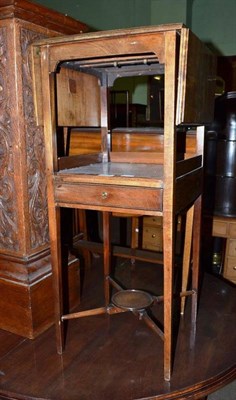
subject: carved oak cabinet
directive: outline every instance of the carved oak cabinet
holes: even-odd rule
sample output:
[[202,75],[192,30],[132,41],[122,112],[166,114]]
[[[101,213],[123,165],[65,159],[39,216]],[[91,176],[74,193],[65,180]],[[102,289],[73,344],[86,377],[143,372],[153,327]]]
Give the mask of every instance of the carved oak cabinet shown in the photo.
[[[33,41],[62,34],[71,34],[86,31],[87,27],[83,24],[59,13],[25,0],[0,0],[0,181],[0,328],[28,337],[33,338],[52,324],[53,318],[51,295],[51,271],[48,229],[48,222],[44,157],[44,142],[42,128],[36,126],[33,103],[30,52],[30,46]],[[71,287],[71,301],[77,302],[76,289],[79,283],[76,279],[76,263],[72,264],[70,275],[74,275]]]

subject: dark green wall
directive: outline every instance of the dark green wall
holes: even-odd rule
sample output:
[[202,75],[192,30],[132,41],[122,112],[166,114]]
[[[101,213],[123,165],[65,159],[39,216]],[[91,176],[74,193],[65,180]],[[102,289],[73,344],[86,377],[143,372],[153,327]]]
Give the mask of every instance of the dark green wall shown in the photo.
[[68,0],[64,1],[56,0],[36,0],[36,2],[69,15],[86,23],[94,29],[97,30],[103,30],[120,28],[144,25],[150,25],[150,14],[151,0],[75,0]]
[[220,55],[224,55],[228,56],[232,55],[236,55],[236,0],[194,0],[192,8],[192,29],[200,39],[207,43]]
[[102,30],[131,27],[134,26],[151,25],[176,22],[184,23],[196,33],[199,38],[205,42],[209,43],[219,54],[226,55],[236,55],[236,0],[63,0],[33,0],[36,2],[69,15],[86,23],[92,28],[96,30]]

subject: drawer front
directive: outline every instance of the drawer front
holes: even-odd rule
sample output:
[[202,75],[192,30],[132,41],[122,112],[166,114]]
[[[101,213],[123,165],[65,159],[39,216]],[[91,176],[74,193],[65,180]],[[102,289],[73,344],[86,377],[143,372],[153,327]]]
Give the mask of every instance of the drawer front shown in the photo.
[[236,283],[236,257],[231,257],[233,258],[227,257],[225,261],[223,273],[224,278],[225,278],[235,283]]
[[91,206],[91,208],[97,207],[103,209],[107,206],[107,209],[117,208],[141,210],[147,210],[162,211],[162,189],[142,188],[115,185],[79,184],[61,183],[63,184],[57,184],[55,188],[55,194],[56,202],[61,205],[66,204],[84,205],[84,208]]
[[151,216],[151,217],[148,216],[143,218],[143,225],[144,229],[146,227],[158,227],[162,226],[163,222],[163,218],[158,216],[154,217]]
[[159,251],[160,252],[164,251],[163,250],[163,231],[162,227],[150,228],[152,227],[148,228],[144,228],[143,231],[143,246],[142,244],[143,249]]
[[226,221],[222,221],[215,219],[213,219],[213,230],[212,232],[213,236],[223,237],[227,237],[228,223]]
[[236,239],[228,239],[228,243],[226,244],[228,244],[227,248],[226,252],[227,250],[227,256],[229,256],[236,257]]
[[232,238],[236,238],[236,222],[234,223],[230,223],[229,226],[229,237]]

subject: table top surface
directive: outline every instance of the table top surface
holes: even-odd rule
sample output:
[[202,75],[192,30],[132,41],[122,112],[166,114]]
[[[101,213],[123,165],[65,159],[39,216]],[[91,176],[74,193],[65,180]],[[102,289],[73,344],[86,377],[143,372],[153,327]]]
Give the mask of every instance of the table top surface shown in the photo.
[[107,163],[97,163],[70,169],[66,170],[62,170],[58,173],[60,174],[91,175],[109,177],[116,177],[114,176],[129,178],[136,177],[154,179],[163,179],[163,165],[153,164],[127,163],[105,162]]
[[148,187],[159,189],[163,188],[164,173],[163,164],[146,164],[132,163],[108,162],[98,163],[94,163],[83,166],[73,168],[63,169],[55,174],[55,181],[60,184],[63,182],[82,183],[95,184],[121,185],[125,186]]

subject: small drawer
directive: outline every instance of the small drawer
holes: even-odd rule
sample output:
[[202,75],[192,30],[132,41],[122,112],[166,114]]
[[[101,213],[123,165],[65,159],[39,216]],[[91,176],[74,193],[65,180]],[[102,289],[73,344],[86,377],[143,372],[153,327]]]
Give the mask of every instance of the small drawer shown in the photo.
[[152,250],[160,252],[164,251],[163,250],[163,231],[162,227],[150,228],[152,227],[147,228],[147,227],[143,229],[143,246],[142,244],[143,249]]
[[214,219],[213,220],[213,227],[212,232],[213,236],[222,237],[227,237],[228,229],[228,223],[225,221]]
[[148,226],[153,227],[157,227],[162,226],[163,222],[163,218],[160,216],[152,217],[152,216],[150,217],[148,216],[143,218],[143,225],[144,227]]
[[229,256],[236,257],[236,239],[228,239],[227,244],[227,250],[226,248],[227,256]]
[[230,223],[229,226],[229,237],[232,238],[236,238],[236,222],[234,223]]
[[224,268],[223,273],[224,278],[225,278],[235,283],[236,283],[236,257],[231,257],[233,258],[227,257],[225,260]]
[[77,204],[85,207],[82,208],[100,209],[105,210],[103,209],[111,210],[120,208],[128,210],[139,210],[146,211],[144,210],[162,211],[162,189],[150,188],[143,188],[115,185],[72,183],[63,182],[55,185],[55,195],[56,201],[60,206]]

